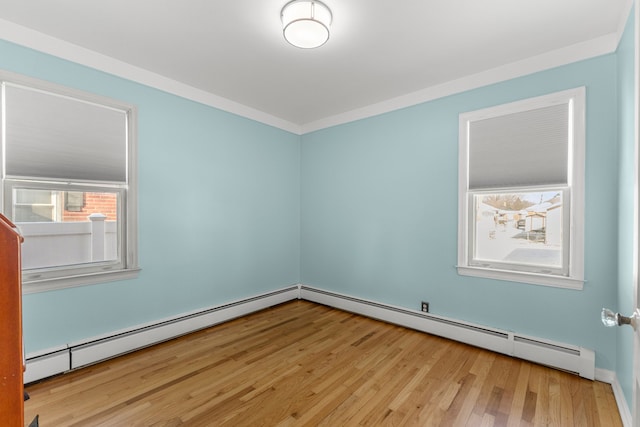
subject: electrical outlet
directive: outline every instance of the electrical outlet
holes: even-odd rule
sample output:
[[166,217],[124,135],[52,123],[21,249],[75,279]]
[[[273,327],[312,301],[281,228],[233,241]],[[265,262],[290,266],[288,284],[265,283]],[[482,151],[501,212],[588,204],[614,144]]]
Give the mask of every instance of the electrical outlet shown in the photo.
[[421,311],[424,312],[428,313],[429,311],[429,303],[424,301],[422,301],[421,306]]

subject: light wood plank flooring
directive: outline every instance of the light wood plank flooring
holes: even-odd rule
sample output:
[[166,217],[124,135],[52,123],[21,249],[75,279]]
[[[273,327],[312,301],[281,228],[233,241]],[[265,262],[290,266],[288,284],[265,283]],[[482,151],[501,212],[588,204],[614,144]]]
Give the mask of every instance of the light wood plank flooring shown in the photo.
[[410,426],[620,426],[621,422],[610,386],[459,343],[304,301],[294,301],[146,349],[29,386],[30,400],[25,403],[25,419],[30,420],[39,413],[41,426],[333,426],[377,425]]

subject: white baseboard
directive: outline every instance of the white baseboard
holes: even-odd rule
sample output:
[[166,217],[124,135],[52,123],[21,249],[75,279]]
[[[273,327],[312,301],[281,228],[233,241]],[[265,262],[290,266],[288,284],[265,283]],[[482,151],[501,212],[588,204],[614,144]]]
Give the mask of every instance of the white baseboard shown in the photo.
[[74,369],[158,343],[233,319],[297,298],[298,294],[298,287],[291,287],[201,311],[156,323],[151,326],[136,329],[130,332],[120,334],[71,346],[71,368]]
[[572,345],[483,326],[409,309],[379,303],[372,301],[301,285],[300,290],[300,298],[414,329],[500,353],[520,358],[575,373],[585,378],[594,379],[595,373],[595,354],[592,350]]
[[24,382],[29,383],[133,351],[224,322],[291,300],[299,298],[299,286],[295,285],[282,289],[229,303],[176,316],[122,330],[76,342],[48,351],[27,354]]
[[631,412],[619,381],[615,372],[608,370],[598,368],[596,371],[596,380],[610,384],[612,387],[613,392],[622,422],[624,427],[632,427],[632,417]]
[[50,349],[27,355],[26,362],[26,369],[24,373],[23,380],[25,384],[65,372],[70,369],[70,354],[67,346]]
[[296,285],[222,305],[191,312],[76,342],[61,347],[28,354],[26,360],[25,384],[33,382],[142,348],[249,314],[294,299],[303,299],[458,341],[576,373],[584,377],[601,381],[611,384],[624,425],[631,426],[631,414],[615,372],[595,368],[595,359],[593,351],[579,347],[460,321],[418,311],[375,302],[301,285]]

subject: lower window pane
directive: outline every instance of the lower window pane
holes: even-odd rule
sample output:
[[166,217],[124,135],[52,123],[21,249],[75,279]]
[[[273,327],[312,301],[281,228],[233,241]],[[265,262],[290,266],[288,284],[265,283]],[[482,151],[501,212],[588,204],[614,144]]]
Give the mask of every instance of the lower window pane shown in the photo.
[[475,233],[473,259],[475,263],[498,263],[558,269],[563,268],[563,203],[561,191],[545,191],[543,192],[499,193],[474,195],[475,222],[474,227]]
[[19,227],[24,239],[22,247],[22,261],[24,270],[71,266],[102,262],[118,261],[118,232],[119,192],[98,192],[64,191],[22,188],[14,188],[13,201],[13,220]]

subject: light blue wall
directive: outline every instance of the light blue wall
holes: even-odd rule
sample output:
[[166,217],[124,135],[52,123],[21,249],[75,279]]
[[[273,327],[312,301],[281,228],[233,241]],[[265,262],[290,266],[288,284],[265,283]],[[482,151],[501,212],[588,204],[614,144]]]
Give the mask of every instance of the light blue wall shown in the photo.
[[4,42],[0,42],[0,68],[119,99],[137,105],[139,115],[139,252],[142,271],[138,279],[29,295],[24,297],[24,334],[27,353],[196,309],[211,306],[295,284],[299,279],[299,205],[299,173],[300,137],[295,135],[156,90]]
[[[418,310],[421,300],[430,301],[432,313],[596,349],[597,367],[614,369],[616,365],[615,334],[601,326],[599,315],[602,305],[616,305],[618,176],[616,56],[612,54],[466,92],[401,110],[304,135],[302,139],[301,167],[302,179],[302,283],[355,296]],[[456,273],[457,247],[458,113],[567,89],[579,86],[587,87],[586,208],[586,283],[583,291],[578,291],[461,276]]]
[[[618,272],[617,306],[611,308],[625,315],[632,313],[635,307],[633,293],[633,268],[634,258],[633,254],[634,200],[634,165],[635,161],[634,142],[634,120],[635,116],[634,97],[635,93],[634,88],[634,12],[632,11],[617,52],[618,61],[619,125],[619,141],[620,145],[619,156],[619,215]],[[617,376],[627,399],[627,403],[631,407],[632,392],[633,350],[633,334],[631,328],[624,327],[611,332],[617,333]]]
[[[629,217],[614,212],[627,203],[618,185],[628,172],[617,172],[624,147],[618,148],[618,79],[623,79],[624,60],[613,54],[508,81],[363,120],[311,133],[301,137],[119,78],[5,42],[0,42],[0,68],[137,104],[139,113],[140,235],[140,263],[143,269],[138,279],[25,296],[25,340],[27,353],[156,319],[268,291],[299,282],[334,291],[415,309],[421,300],[428,300],[434,313],[596,349],[598,367],[610,369],[627,362],[616,353],[616,334],[602,327],[598,318],[601,306],[625,308],[617,296],[627,268],[617,253],[629,244],[620,240]],[[585,85],[587,89],[586,237],[586,283],[583,291],[576,291],[459,276],[455,269],[457,253],[457,197],[458,113]]]

